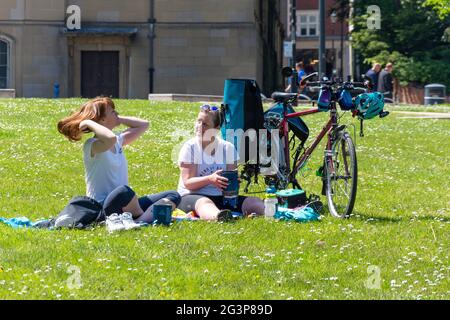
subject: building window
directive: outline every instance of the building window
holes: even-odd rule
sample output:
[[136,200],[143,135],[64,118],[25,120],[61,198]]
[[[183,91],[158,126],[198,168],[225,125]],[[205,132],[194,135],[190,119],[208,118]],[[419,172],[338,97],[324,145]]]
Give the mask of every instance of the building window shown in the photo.
[[9,47],[7,42],[2,40],[0,40],[0,89],[4,89],[7,88],[8,84],[8,65],[9,59],[8,54],[9,56]]
[[297,28],[297,36],[299,37],[318,36],[318,13],[317,11],[313,11],[309,12],[299,11],[297,14],[298,27]]

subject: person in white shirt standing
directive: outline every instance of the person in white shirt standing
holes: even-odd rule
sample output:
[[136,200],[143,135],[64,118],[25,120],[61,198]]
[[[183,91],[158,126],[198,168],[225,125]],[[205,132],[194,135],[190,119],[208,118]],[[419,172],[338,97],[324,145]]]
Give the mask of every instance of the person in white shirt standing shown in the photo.
[[264,215],[264,203],[260,198],[239,196],[236,208],[232,208],[228,205],[224,204],[222,191],[228,186],[228,179],[220,175],[223,170],[236,170],[239,157],[234,145],[218,136],[221,120],[220,110],[216,106],[202,105],[197,117],[195,127],[196,137],[185,142],[180,151],[178,161],[180,169],[180,175],[178,187],[178,192],[182,197],[178,208],[186,212],[193,211],[202,219],[224,221],[231,220],[231,210],[241,212],[245,215],[253,214]]
[[[116,213],[130,212],[134,220],[150,223],[154,220],[152,209],[154,204],[170,204],[174,210],[180,201],[180,195],[175,191],[163,192],[138,198],[133,190],[129,187],[128,174],[128,165],[122,148],[134,142],[147,130],[149,125],[148,121],[132,117],[119,116],[113,101],[106,97],[98,97],[83,104],[79,110],[58,122],[58,131],[72,141],[79,141],[84,133],[94,132],[94,137],[87,139],[83,147],[83,154],[85,170],[86,192],[87,196],[101,203],[107,216]],[[129,128],[116,135],[112,130],[120,125],[124,125]]]

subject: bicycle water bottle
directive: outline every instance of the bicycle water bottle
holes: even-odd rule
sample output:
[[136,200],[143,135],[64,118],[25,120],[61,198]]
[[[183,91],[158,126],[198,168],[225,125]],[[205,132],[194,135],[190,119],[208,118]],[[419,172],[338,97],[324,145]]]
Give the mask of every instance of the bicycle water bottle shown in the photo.
[[264,212],[265,218],[269,219],[273,217],[275,214],[277,210],[278,201],[276,195],[276,189],[272,187],[266,189],[266,193],[264,203],[264,208],[265,206]]
[[237,208],[237,205],[239,193],[239,187],[238,172],[235,170],[227,170],[222,172],[221,171],[220,175],[227,178],[229,183],[227,187],[227,188],[222,191],[223,199],[223,204],[224,206],[228,206],[235,209]]

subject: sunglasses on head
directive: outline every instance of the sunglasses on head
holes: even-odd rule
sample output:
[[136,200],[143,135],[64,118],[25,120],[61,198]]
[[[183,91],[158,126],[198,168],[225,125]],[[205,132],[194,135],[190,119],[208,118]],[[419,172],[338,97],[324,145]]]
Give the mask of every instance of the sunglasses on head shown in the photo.
[[205,104],[205,105],[200,106],[201,111],[202,110],[211,111],[217,111],[220,109],[217,106]]

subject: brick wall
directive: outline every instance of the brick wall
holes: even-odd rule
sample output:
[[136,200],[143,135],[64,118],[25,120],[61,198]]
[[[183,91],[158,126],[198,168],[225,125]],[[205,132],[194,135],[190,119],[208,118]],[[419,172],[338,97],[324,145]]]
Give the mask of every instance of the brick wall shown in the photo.
[[[325,25],[326,35],[329,36],[333,35],[333,25],[330,18],[330,13],[331,9],[335,3],[335,0],[325,0],[326,9],[325,12]],[[297,0],[296,7],[297,10],[319,10],[319,0]],[[334,27],[334,35],[336,36],[341,35],[341,26],[339,20]],[[346,35],[348,30],[348,24],[344,21],[344,35]],[[299,23],[299,21],[296,22]]]

